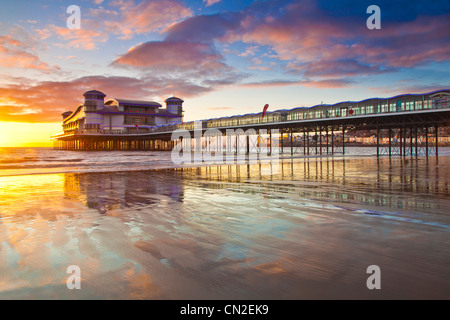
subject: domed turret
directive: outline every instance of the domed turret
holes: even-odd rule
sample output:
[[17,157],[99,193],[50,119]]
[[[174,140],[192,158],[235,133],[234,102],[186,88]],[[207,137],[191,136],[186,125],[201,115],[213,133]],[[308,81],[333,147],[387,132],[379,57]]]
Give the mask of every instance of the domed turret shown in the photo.
[[95,90],[91,90],[86,92],[82,95],[86,98],[84,103],[85,107],[85,112],[95,112],[104,108],[104,99],[106,96],[105,94],[99,91]]
[[82,95],[86,98],[84,99],[97,99],[104,100],[105,94],[99,91],[95,90],[91,90],[86,92]]
[[183,112],[182,105],[184,101],[182,99],[175,97],[170,97],[165,100],[166,104],[166,108],[168,112],[178,115],[178,117],[182,118],[183,116]]
[[99,130],[103,123],[103,117],[96,112],[104,109],[104,99],[106,96],[105,94],[99,91],[95,90],[91,90],[84,93],[83,95],[85,99],[84,101],[85,123],[85,127],[86,131],[93,130]]

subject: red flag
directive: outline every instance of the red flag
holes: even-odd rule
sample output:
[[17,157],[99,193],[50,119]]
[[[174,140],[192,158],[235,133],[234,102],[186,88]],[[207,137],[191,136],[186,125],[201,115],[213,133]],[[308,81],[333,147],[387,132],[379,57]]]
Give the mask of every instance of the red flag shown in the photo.
[[266,112],[269,106],[270,105],[266,104],[263,109],[262,116],[263,119],[264,117]]

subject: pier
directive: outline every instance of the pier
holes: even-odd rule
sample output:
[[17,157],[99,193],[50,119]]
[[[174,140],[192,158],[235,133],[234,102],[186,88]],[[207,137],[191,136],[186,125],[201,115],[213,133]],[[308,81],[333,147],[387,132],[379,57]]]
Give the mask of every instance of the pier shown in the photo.
[[[220,152],[228,151],[247,154],[260,152],[263,146],[270,154],[275,150],[280,153],[311,155],[345,154],[345,149],[349,142],[348,134],[363,131],[370,133],[374,139],[373,145],[377,147],[377,156],[430,156],[439,154],[439,128],[449,128],[450,120],[450,89],[421,94],[408,94],[387,98],[373,98],[360,101],[350,101],[329,105],[319,105],[308,108],[302,107],[289,110],[279,110],[266,113],[264,117],[259,113],[196,121],[147,126],[144,132],[131,132],[130,128],[126,130],[114,130],[100,124],[84,130],[78,126],[52,136],[55,149],[66,150],[128,150],[169,151],[176,147],[186,150],[194,150]],[[145,114],[149,119],[156,114]],[[181,115],[181,102],[178,111]]]

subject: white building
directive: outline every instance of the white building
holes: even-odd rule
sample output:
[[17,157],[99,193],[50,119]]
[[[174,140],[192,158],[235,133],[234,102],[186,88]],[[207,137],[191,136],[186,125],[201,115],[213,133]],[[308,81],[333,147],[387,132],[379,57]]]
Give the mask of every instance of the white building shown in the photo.
[[146,133],[150,131],[150,127],[169,124],[178,124],[183,122],[183,111],[182,106],[183,100],[176,97],[171,97],[165,100],[166,108],[162,108],[160,103],[152,101],[145,101],[121,99],[116,98],[105,101],[106,94],[96,90],[92,90],[84,93],[84,103],[80,105],[74,112],[65,112],[62,114],[63,118],[63,125],[64,134],[77,133],[81,133],[127,134]]

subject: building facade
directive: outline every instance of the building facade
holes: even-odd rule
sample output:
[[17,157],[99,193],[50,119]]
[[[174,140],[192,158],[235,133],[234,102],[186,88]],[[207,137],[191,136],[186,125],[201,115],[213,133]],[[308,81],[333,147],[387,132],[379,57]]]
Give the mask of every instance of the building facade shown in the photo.
[[113,98],[105,101],[106,94],[96,90],[91,90],[84,93],[84,103],[79,105],[75,111],[70,111],[62,113],[63,119],[63,128],[64,134],[81,134],[85,133],[114,134],[126,134],[149,133],[151,127],[174,124],[181,124],[183,121],[183,110],[182,105],[184,101],[176,97],[171,97],[165,100],[166,108],[162,108],[160,103],[153,101],[144,101]]

